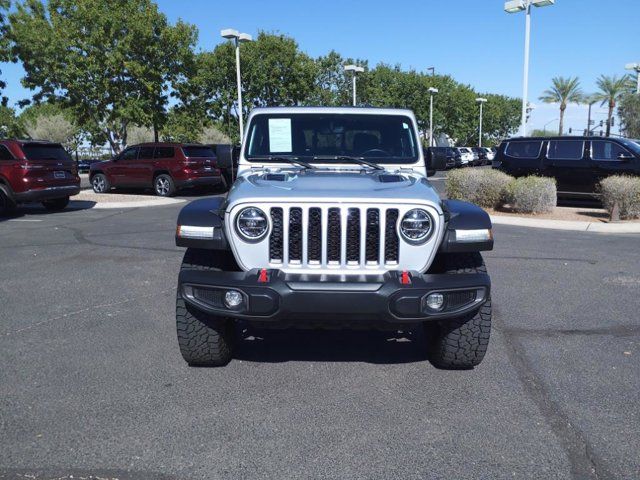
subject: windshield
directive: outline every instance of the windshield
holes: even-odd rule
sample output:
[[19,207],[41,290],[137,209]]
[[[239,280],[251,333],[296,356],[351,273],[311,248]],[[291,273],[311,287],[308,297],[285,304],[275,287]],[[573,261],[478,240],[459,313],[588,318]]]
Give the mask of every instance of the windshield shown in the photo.
[[208,158],[211,157],[215,157],[215,153],[211,147],[201,146],[183,146],[182,149],[184,153],[185,157],[189,158],[190,157],[204,157]]
[[71,158],[64,148],[58,144],[38,144],[35,143],[31,144],[22,144],[22,150],[26,158],[29,160],[45,160],[66,161],[70,161]]
[[272,157],[294,156],[310,163],[345,163],[343,156],[364,157],[370,162],[403,164],[416,162],[419,158],[418,147],[411,119],[405,116],[364,114],[304,113],[306,114],[260,114],[253,117],[248,132],[248,143],[244,156],[250,161],[278,161]]
[[640,140],[620,139],[621,142],[624,146],[633,151],[636,155],[640,155],[640,144]]

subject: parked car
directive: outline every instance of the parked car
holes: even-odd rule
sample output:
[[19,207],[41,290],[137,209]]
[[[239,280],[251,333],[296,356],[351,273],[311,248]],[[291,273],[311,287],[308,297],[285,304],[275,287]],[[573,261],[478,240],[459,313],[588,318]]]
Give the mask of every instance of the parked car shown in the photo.
[[473,153],[469,148],[465,147],[458,147],[457,149],[461,156],[461,166],[471,166],[473,165],[474,157]]
[[490,281],[480,252],[494,247],[489,214],[471,203],[441,199],[430,183],[424,180],[429,169],[444,170],[443,155],[434,155],[430,165],[418,145],[419,131],[413,112],[401,109],[280,107],[253,109],[239,159],[238,178],[227,196],[197,200],[182,209],[177,221],[176,244],[187,248],[177,281],[176,320],[179,349],[189,365],[222,366],[233,358],[235,321],[261,327],[406,328],[410,325],[424,325],[430,360],[441,368],[470,368],[481,363],[488,346],[491,323]]
[[78,172],[81,173],[89,173],[91,164],[96,163],[102,161],[99,159],[80,159],[77,164]]
[[483,147],[486,153],[486,156],[487,164],[491,164],[491,163],[495,157],[495,153],[493,149],[494,148],[484,147]]
[[[460,158],[458,152],[454,149],[450,147],[428,147],[426,153],[428,158],[432,158],[437,155],[442,156],[445,160],[447,169],[456,167],[456,158],[456,157]],[[459,164],[457,166],[460,166],[460,162]]]
[[221,172],[216,166],[216,157],[212,147],[200,144],[160,143],[146,143],[129,147],[111,160],[92,164],[90,168],[90,180],[95,193],[105,193],[116,187],[139,188],[143,189],[152,188],[158,196],[170,196],[180,189],[198,186],[216,186],[223,183]]
[[486,151],[484,148],[480,147],[472,147],[471,149],[474,155],[474,166],[479,166],[486,165],[487,163],[487,156]]
[[13,208],[18,204],[32,202],[40,202],[48,210],[55,211],[64,209],[69,204],[69,197],[78,194],[80,190],[80,181],[75,162],[65,150],[61,144],[43,141],[23,140],[0,140],[0,213],[5,213]]
[[494,159],[492,166],[513,176],[540,175],[556,178],[559,196],[576,196],[597,194],[597,185],[602,178],[615,174],[640,175],[640,145],[632,140],[620,138],[591,136],[587,137],[570,136],[572,137],[522,137],[509,139],[502,142]]

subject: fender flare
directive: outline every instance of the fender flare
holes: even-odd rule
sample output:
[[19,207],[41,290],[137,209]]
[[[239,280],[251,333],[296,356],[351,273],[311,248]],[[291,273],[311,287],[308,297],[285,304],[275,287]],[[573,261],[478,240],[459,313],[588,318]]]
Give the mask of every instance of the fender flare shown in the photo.
[[[447,253],[462,252],[472,252],[493,250],[492,224],[490,217],[486,211],[474,204],[467,202],[456,200],[443,200],[442,205],[447,223],[445,233],[439,251]],[[457,237],[456,230],[466,231],[473,230],[488,230],[488,238],[475,241],[461,241]]]
[[[195,200],[183,207],[178,216],[175,240],[177,246],[182,247],[217,250],[228,250],[229,247],[224,230],[224,210],[226,199],[220,197]],[[188,227],[195,227],[203,232],[201,237],[196,238],[189,235]]]

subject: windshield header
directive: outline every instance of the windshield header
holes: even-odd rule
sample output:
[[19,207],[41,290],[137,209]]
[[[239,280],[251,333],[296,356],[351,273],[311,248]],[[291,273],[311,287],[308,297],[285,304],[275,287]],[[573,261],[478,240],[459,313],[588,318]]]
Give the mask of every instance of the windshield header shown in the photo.
[[291,114],[258,114],[253,117],[249,126],[244,156],[249,161],[265,163],[278,161],[277,158],[291,156],[312,164],[349,163],[343,157],[358,157],[370,162],[388,164],[400,164],[415,163],[419,158],[419,145],[416,138],[411,118],[401,115],[346,114],[331,113],[295,113]]

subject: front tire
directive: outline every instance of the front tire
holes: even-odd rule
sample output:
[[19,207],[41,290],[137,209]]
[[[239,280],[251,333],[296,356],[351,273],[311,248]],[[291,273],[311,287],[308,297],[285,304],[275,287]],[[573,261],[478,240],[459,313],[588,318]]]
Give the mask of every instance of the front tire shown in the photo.
[[[425,325],[429,346],[429,359],[434,366],[445,369],[470,369],[480,364],[485,356],[488,347],[490,335],[492,314],[491,299],[489,298],[478,310],[455,319]],[[440,262],[443,273],[452,274],[477,273],[487,273],[486,267],[480,253],[447,254]]]
[[[176,323],[179,348],[184,359],[190,366],[223,366],[231,361],[235,340],[233,319],[212,315],[201,311],[186,303],[178,289],[176,300]],[[233,264],[233,259],[214,251],[197,249],[187,249],[180,269],[214,271],[228,270]]]
[[59,198],[50,200],[46,200],[42,202],[42,204],[46,210],[51,211],[60,211],[65,209],[69,203],[69,197]]
[[155,178],[154,183],[154,190],[157,195],[163,197],[169,197],[173,195],[176,190],[175,184],[171,176],[167,174],[160,174]]
[[91,178],[91,182],[92,186],[94,192],[100,194],[110,192],[108,191],[112,188],[108,179],[105,175],[101,173],[97,173]]

